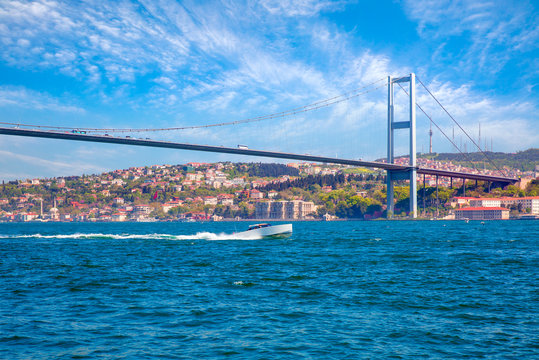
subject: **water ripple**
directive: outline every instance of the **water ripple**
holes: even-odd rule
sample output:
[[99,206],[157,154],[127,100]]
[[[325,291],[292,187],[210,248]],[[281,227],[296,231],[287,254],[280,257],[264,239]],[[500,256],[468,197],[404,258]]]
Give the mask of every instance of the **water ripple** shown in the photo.
[[479,224],[455,222],[377,222],[296,223],[292,237],[284,240],[237,241],[222,234],[233,234],[237,225],[232,223],[196,224],[0,224],[0,359],[79,359],[112,358],[141,359],[259,358],[286,359],[309,358],[337,359],[354,358],[538,358],[539,352],[537,310],[539,306],[539,292],[537,287],[539,256],[537,244],[539,223],[510,221]]

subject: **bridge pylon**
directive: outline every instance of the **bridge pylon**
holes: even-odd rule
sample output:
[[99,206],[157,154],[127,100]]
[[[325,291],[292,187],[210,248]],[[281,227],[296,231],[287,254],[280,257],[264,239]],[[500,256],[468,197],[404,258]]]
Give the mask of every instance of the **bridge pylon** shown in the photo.
[[[411,218],[417,218],[417,172],[416,149],[416,116],[415,83],[415,75],[413,72],[408,76],[396,78],[388,76],[388,124],[387,163],[394,164],[394,131],[400,129],[409,129],[409,162],[410,170],[404,171],[387,169],[387,217],[390,218],[394,215],[394,194],[393,181],[399,180],[409,179],[410,183],[410,206],[409,210]],[[404,121],[394,122],[394,84],[409,83],[410,112],[409,121]]]

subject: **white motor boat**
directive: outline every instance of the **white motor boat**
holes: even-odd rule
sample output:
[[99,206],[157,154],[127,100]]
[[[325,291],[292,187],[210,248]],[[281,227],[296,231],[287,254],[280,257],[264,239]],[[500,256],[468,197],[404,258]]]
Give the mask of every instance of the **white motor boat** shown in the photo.
[[292,224],[271,225],[267,223],[263,223],[259,224],[256,224],[249,226],[248,230],[243,232],[236,233],[233,235],[239,239],[253,239],[276,238],[284,238],[290,236],[292,233]]

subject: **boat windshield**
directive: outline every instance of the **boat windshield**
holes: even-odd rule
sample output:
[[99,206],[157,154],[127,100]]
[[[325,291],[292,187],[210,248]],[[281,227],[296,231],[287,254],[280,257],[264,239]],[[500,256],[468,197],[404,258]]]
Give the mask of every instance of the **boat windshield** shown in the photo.
[[271,225],[266,223],[264,224],[257,224],[249,226],[248,230],[252,230],[261,228],[268,227]]

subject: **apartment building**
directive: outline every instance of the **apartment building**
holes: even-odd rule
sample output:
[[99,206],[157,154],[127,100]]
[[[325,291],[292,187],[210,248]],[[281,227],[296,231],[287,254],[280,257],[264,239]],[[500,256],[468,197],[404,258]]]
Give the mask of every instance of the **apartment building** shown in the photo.
[[259,219],[271,219],[280,220],[291,219],[295,220],[304,219],[311,215],[316,211],[316,207],[313,202],[307,202],[300,200],[294,200],[292,201],[275,201],[257,202],[255,205],[255,217]]

